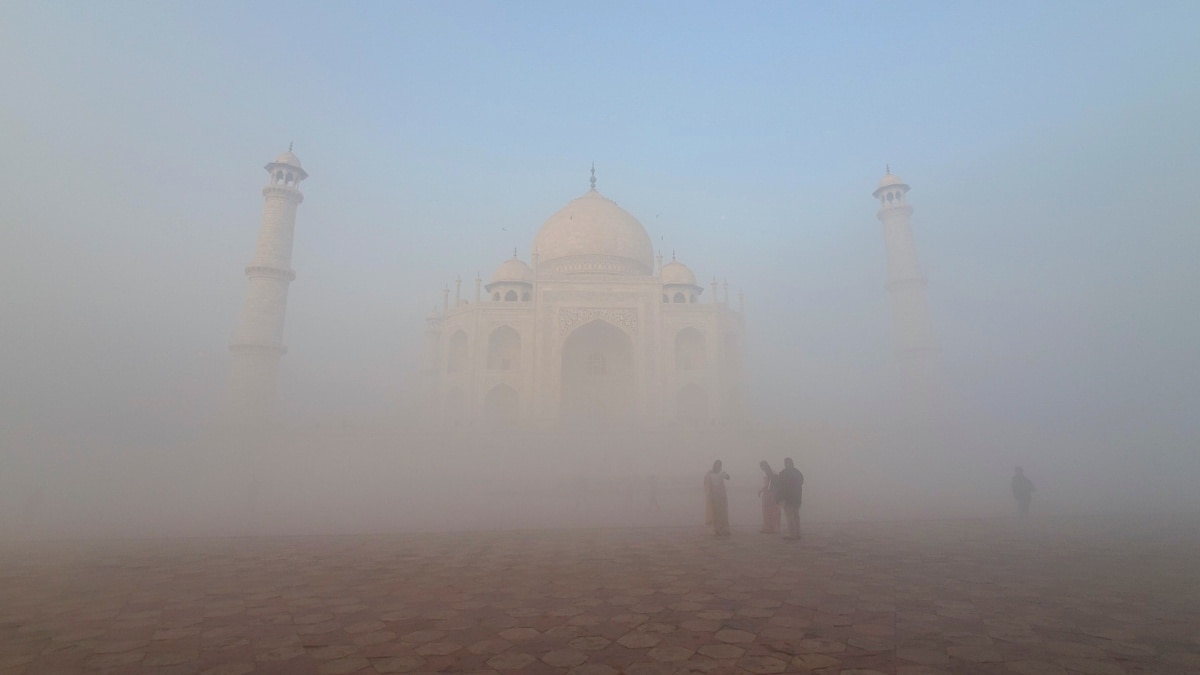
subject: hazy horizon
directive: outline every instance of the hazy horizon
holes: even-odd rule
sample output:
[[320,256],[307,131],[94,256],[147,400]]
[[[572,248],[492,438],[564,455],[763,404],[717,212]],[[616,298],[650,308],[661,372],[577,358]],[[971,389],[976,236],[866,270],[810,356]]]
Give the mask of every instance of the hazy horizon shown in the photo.
[[[891,435],[895,407],[883,239],[872,193],[888,165],[912,187],[913,226],[944,374],[949,428],[909,470],[976,487],[993,475],[1000,495],[980,495],[980,513],[1004,514],[1008,471],[1022,463],[1066,512],[1096,511],[1112,493],[1114,508],[1197,508],[1187,490],[1200,476],[1200,233],[1191,195],[1199,179],[1200,45],[1192,37],[1200,9],[1195,3],[944,5],[724,5],[375,3],[353,6],[215,3],[152,6],[17,2],[0,9],[0,117],[1,371],[2,503],[16,522],[36,492],[48,528],[171,503],[199,465],[228,375],[230,344],[262,212],[263,166],[291,144],[309,173],[297,222],[278,409],[290,435],[319,425],[331,439],[343,423],[369,439],[346,444],[363,460],[346,474],[365,479],[373,465],[399,469],[366,431],[405,438],[419,417],[415,384],[426,315],[459,276],[468,290],[516,251],[525,259],[540,224],[585,190],[593,161],[600,190],[639,219],[662,254],[688,263],[706,288],[713,277],[746,294],[746,393],[760,447],[808,443],[813,464],[878,487],[914,446]],[[313,443],[293,468],[295,484],[318,484],[338,450]],[[849,483],[830,489],[826,512],[856,499]],[[899,474],[893,498],[901,507],[914,496]],[[703,473],[708,457],[679,475]],[[876,495],[869,514],[890,510]]]

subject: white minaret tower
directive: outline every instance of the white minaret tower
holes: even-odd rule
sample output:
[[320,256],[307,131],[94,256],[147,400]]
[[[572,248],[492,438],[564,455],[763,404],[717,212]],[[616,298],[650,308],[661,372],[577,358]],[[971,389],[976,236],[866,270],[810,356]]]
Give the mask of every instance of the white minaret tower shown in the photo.
[[910,188],[898,176],[891,174],[890,167],[873,194],[881,203],[877,216],[883,225],[887,254],[888,277],[887,286],[891,300],[894,349],[904,377],[903,384],[912,396],[929,404],[937,386],[938,349],[932,330],[925,294],[926,280],[920,270],[910,222],[913,209],[907,204],[906,195]]
[[248,281],[247,293],[230,350],[234,354],[228,393],[228,418],[235,423],[258,425],[266,423],[273,415],[280,359],[287,350],[282,341],[288,289],[295,276],[291,263],[296,210],[304,198],[297,185],[308,176],[290,148],[265,167],[269,174],[268,184],[262,190],[265,200],[262,223],[254,257],[245,270]]

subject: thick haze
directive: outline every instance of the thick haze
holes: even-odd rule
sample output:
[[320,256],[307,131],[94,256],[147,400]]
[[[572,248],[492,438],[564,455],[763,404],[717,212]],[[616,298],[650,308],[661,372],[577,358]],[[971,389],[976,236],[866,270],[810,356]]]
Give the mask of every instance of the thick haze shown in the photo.
[[[806,441],[849,467],[875,464],[875,480],[901,463],[924,475],[937,471],[889,451],[884,420],[893,402],[883,238],[872,193],[887,164],[912,187],[913,223],[954,422],[945,442],[972,476],[992,476],[997,490],[979,510],[1006,509],[1008,473],[1022,463],[1051,504],[1058,484],[1062,511],[1128,506],[1194,509],[1200,469],[1200,130],[1200,5],[1195,3],[805,4],[721,5],[407,3],[345,6],[293,3],[15,3],[0,8],[0,462],[0,533],[35,510],[48,531],[90,509],[94,520],[170,502],[219,405],[228,370],[230,342],[261,217],[265,164],[293,143],[309,175],[298,214],[281,383],[281,415],[293,426],[401,431],[413,420],[424,317],[459,275],[467,292],[517,248],[524,260],[540,223],[586,188],[593,160],[601,191],[639,218],[665,256],[674,251],[707,285],[714,275],[747,295],[747,389],[762,441],[734,473],[757,481],[751,454],[766,444],[780,457]],[[402,465],[402,453],[358,441],[366,454]],[[293,466],[295,485],[319,485],[329,477]],[[702,474],[709,453],[679,471]]]

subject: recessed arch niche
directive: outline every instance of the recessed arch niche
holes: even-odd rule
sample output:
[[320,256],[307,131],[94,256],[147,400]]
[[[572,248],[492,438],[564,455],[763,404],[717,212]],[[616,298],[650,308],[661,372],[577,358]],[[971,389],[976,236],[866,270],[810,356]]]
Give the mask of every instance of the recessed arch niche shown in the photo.
[[561,419],[568,425],[601,426],[629,421],[633,414],[636,388],[633,341],[626,333],[607,321],[597,319],[578,327],[565,340],[562,351]]

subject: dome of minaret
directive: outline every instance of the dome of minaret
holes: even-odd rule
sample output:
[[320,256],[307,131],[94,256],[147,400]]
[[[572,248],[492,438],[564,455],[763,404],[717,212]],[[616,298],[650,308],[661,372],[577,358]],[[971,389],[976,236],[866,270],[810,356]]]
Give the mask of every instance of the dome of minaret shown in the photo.
[[896,187],[901,189],[906,192],[910,188],[900,177],[890,172],[890,167],[886,174],[880,181],[878,186],[873,195],[878,197],[879,193],[888,188]]
[[904,184],[902,179],[901,179],[896,175],[888,172],[881,180],[878,187],[882,188],[891,186]]
[[289,149],[274,159],[272,163],[286,165],[301,169],[303,168],[298,157]]
[[277,180],[280,176],[274,172],[278,169],[286,169],[285,175],[290,174],[296,178],[295,183],[288,182],[293,186],[308,176],[307,172],[303,169],[299,158],[293,153],[289,143],[289,149],[275,158],[271,163],[267,164],[264,168],[275,175]]

